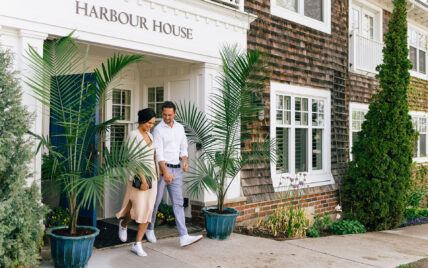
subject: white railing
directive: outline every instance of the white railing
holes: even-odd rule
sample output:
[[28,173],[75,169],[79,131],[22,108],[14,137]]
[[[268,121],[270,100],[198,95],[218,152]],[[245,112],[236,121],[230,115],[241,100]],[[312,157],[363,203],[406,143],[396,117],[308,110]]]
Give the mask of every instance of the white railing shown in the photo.
[[352,70],[369,72],[376,73],[376,66],[382,63],[382,53],[383,43],[378,41],[373,40],[360,35],[359,34],[351,33],[350,40],[350,62]]
[[220,3],[224,3],[228,5],[227,6],[235,7],[241,10],[245,9],[244,8],[244,0],[210,0],[212,1]]

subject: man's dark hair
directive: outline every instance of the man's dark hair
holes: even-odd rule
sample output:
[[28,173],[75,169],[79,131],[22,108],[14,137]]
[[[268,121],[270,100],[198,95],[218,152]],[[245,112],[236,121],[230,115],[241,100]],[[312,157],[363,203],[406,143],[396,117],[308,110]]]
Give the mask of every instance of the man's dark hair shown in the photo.
[[173,111],[176,112],[176,107],[174,103],[170,101],[165,101],[162,105],[162,110],[165,108],[173,108]]

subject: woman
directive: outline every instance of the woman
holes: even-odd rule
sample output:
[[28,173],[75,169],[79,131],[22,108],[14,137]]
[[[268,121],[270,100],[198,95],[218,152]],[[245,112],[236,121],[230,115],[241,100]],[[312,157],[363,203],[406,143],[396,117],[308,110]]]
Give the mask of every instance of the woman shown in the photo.
[[151,218],[156,198],[158,173],[155,158],[155,149],[153,140],[153,136],[149,133],[150,129],[154,126],[156,113],[150,108],[146,108],[138,112],[138,128],[130,133],[127,138],[131,142],[134,140],[141,150],[147,150],[147,165],[152,171],[152,188],[150,189],[145,176],[141,172],[135,179],[141,179],[141,186],[138,188],[135,187],[139,184],[133,184],[134,177],[130,176],[121,210],[116,215],[117,218],[126,217],[119,222],[119,237],[122,242],[126,242],[127,238],[127,224],[133,220],[134,220],[139,224],[137,237],[136,238],[136,243],[132,245],[131,251],[135,253],[139,256],[147,256],[147,253],[143,250],[141,242]]

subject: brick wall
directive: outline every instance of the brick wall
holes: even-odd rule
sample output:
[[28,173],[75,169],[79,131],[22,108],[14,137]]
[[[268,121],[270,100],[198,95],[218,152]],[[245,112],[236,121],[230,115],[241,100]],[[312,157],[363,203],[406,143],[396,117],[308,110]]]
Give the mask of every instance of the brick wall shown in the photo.
[[[278,207],[281,204],[289,205],[293,200],[294,204],[299,203],[305,208],[306,208],[313,213],[334,213],[334,209],[338,202],[338,191],[336,186],[329,185],[331,186],[313,187],[315,188],[306,189],[306,194],[294,200],[288,199],[283,200],[279,198],[274,200],[251,203],[247,203],[246,200],[228,204],[225,206],[234,208],[240,212],[240,214],[237,218],[237,223],[245,221],[252,220],[272,214]],[[204,205],[197,202],[192,202],[192,223],[200,226],[204,226],[204,216],[201,210]]]

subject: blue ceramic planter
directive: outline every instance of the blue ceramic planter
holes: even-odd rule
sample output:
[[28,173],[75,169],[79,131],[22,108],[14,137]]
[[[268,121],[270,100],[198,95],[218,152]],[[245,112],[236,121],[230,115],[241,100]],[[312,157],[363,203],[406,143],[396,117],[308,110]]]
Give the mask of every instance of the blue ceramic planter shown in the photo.
[[61,227],[55,227],[47,230],[47,234],[51,237],[51,254],[55,264],[55,267],[60,268],[82,268],[87,267],[87,264],[91,256],[95,238],[99,234],[99,230],[95,227],[89,226],[77,226],[79,227],[94,230],[94,233],[89,235],[73,237],[69,236],[65,236],[57,235],[52,232],[53,230],[67,228],[63,226]]
[[204,213],[205,217],[205,224],[207,232],[207,237],[215,239],[224,240],[228,239],[234,228],[237,216],[239,215],[239,211],[234,209],[225,207],[224,209],[227,211],[233,212],[233,214],[221,214],[215,213],[208,211],[211,209],[217,209],[216,206],[202,208],[202,212]]

